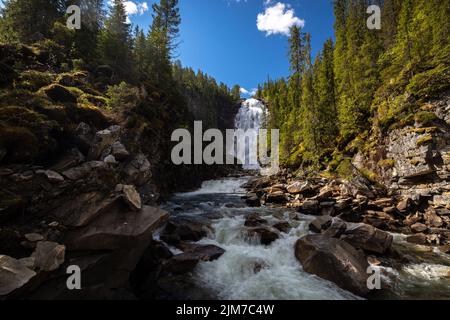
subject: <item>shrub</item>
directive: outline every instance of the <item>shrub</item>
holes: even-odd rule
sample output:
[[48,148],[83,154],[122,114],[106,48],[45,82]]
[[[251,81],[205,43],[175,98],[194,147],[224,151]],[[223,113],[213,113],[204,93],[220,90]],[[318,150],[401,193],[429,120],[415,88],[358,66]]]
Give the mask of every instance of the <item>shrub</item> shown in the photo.
[[139,91],[137,88],[131,86],[124,82],[122,82],[118,85],[110,86],[109,85],[107,90],[108,102],[108,108],[115,110],[129,110],[137,106],[140,100],[140,96]]

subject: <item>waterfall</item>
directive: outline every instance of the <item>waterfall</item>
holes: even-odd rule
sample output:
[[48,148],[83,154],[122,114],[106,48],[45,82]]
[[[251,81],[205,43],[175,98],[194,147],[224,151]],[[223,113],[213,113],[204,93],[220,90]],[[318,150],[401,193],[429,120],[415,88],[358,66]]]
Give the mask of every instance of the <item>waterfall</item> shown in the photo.
[[[259,100],[252,98],[243,102],[235,119],[235,129],[246,131],[253,129],[257,132],[264,127],[265,119],[267,115],[267,107]],[[237,154],[237,158],[241,161],[245,170],[259,170],[260,168],[255,158],[257,154],[250,154],[250,150],[257,150],[258,144],[257,134],[256,136],[249,135],[248,139],[248,143],[235,145],[236,150],[234,150],[233,154]]]

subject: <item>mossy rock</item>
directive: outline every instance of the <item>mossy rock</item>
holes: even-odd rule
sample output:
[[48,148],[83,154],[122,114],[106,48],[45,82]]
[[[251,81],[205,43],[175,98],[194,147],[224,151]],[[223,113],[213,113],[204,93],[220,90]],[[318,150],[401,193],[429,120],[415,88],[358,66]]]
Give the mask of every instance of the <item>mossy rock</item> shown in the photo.
[[353,177],[354,167],[349,158],[344,158],[339,164],[336,169],[336,173],[341,177],[346,179],[350,179]]
[[65,87],[58,84],[52,84],[42,89],[42,92],[53,101],[55,102],[66,103],[76,103],[77,101],[77,97],[72,91]]
[[20,82],[15,86],[20,88],[25,89],[32,91],[36,91],[45,86],[49,85],[54,81],[54,77],[51,73],[45,72],[41,72],[34,70],[28,70],[21,73],[19,79]]
[[433,142],[433,137],[430,135],[424,135],[424,136],[418,139],[417,141],[417,145],[418,147],[426,145]]
[[431,112],[423,111],[419,111],[421,112],[416,113],[414,117],[414,119],[415,121],[423,126],[430,126],[438,119],[437,115]]
[[396,163],[394,159],[383,159],[385,160],[381,160],[378,162],[378,166],[382,167],[380,168],[389,169],[394,168],[395,164]]
[[65,73],[58,75],[57,79],[57,83],[67,87],[83,87],[87,84],[89,76],[87,72],[80,71],[76,71],[76,72],[69,73]]
[[34,161],[38,155],[39,151],[39,141],[37,137],[27,128],[21,127],[8,127],[0,125],[0,148],[6,150],[6,153],[3,159],[3,163],[28,163]]
[[13,83],[14,79],[16,79],[18,75],[14,69],[5,63],[4,62],[0,62],[0,86],[5,86],[9,85]]

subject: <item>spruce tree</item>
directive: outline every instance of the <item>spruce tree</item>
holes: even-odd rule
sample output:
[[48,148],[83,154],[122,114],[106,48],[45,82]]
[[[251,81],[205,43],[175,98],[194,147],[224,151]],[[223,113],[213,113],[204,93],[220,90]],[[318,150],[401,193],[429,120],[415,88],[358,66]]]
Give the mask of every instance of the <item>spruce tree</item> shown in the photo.
[[102,62],[112,67],[115,72],[116,78],[125,79],[129,78],[132,71],[132,54],[131,49],[132,45],[132,41],[129,22],[128,24],[124,5],[121,0],[114,0],[112,6],[110,13],[105,22],[105,26],[100,35],[99,44]]

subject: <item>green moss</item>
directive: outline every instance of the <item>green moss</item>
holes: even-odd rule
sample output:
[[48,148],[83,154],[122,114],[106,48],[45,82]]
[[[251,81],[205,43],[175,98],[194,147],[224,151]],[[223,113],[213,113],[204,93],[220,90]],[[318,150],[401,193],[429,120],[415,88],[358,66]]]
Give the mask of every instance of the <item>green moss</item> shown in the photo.
[[383,159],[385,160],[380,160],[377,165],[385,169],[390,169],[394,167],[396,162],[395,161],[394,159]]
[[367,179],[371,182],[375,184],[379,183],[379,179],[380,181],[378,174],[370,170],[365,168],[361,168],[360,170],[359,168],[360,173]]
[[336,173],[341,177],[346,179],[350,179],[353,177],[353,173],[354,167],[352,164],[350,159],[348,158],[344,158],[339,164],[336,169]]
[[50,73],[46,72],[41,72],[33,70],[28,70],[23,72],[22,72],[20,76],[19,81],[16,85],[16,87],[32,91],[36,91],[43,87],[48,85],[52,83],[54,79],[54,75]]
[[430,135],[424,135],[424,136],[418,139],[417,142],[417,146],[419,147],[427,144],[433,142],[433,137]]
[[419,134],[431,134],[439,131],[439,128],[437,127],[425,127],[421,128],[413,128],[409,130],[409,132],[413,132]]
[[442,64],[434,68],[418,74],[414,76],[407,87],[408,92],[409,92],[420,99],[429,99],[437,96],[441,93],[450,88],[450,66]]
[[438,118],[435,113],[425,111],[421,111],[417,113],[416,113],[414,117],[414,120],[424,126],[429,126],[433,124]]

